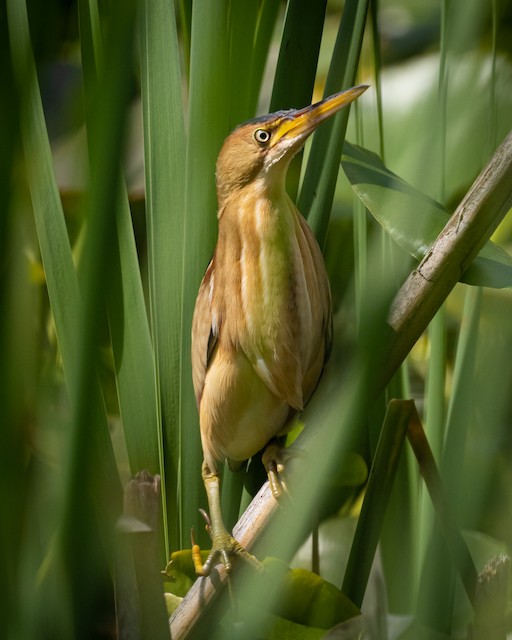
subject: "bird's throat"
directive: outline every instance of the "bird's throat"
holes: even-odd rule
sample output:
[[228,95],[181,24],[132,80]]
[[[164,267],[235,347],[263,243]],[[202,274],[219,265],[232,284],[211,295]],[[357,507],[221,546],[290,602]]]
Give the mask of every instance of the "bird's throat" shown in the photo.
[[283,196],[272,201],[264,196],[238,198],[236,208],[227,207],[219,220],[219,237],[216,252],[215,291],[213,312],[218,315],[229,337],[233,328],[233,341],[240,341],[240,331],[246,340],[256,341],[263,349],[273,349],[275,341],[279,339],[280,327],[286,324],[283,316],[293,305],[293,286],[296,245],[295,230],[297,213],[287,195]]

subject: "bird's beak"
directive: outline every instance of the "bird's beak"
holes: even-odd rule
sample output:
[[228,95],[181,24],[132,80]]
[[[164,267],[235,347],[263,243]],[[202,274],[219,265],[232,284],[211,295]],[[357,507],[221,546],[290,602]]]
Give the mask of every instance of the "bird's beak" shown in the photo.
[[274,144],[278,144],[283,138],[296,141],[304,141],[316,128],[319,124],[333,115],[360,96],[368,87],[368,85],[359,85],[335,94],[315,104],[306,107],[300,110],[291,112],[282,121],[274,134]]

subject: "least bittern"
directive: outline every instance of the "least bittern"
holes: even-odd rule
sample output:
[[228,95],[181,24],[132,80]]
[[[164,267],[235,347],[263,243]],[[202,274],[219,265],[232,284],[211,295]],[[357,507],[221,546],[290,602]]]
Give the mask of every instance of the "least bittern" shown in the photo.
[[[253,456],[286,430],[292,416],[303,409],[317,385],[330,350],[332,335],[332,315],[330,289],[321,251],[308,225],[287,194],[284,182],[290,161],[318,125],[362,94],[367,86],[356,86],[300,110],[281,111],[252,120],[236,128],[225,141],[218,158],[216,172],[218,203],[218,239],[213,258],[207,269],[198,293],[192,326],[192,356],[193,380],[199,415],[204,459],[202,473],[208,499],[211,523],[212,551],[199,573],[207,575],[220,557],[228,572],[231,568],[230,556],[239,555],[256,564],[256,560],[242,548],[226,529],[221,514],[218,463],[227,460],[231,467]],[[277,474],[282,468],[272,453],[262,456],[274,490],[278,492]]]

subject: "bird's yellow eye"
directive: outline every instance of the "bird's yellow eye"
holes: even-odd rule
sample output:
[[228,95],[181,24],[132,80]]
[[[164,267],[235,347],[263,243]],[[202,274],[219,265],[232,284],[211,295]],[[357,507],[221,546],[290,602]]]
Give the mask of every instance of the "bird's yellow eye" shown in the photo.
[[264,129],[257,129],[254,133],[254,137],[256,141],[260,144],[265,144],[269,141],[271,136],[269,131],[268,131]]

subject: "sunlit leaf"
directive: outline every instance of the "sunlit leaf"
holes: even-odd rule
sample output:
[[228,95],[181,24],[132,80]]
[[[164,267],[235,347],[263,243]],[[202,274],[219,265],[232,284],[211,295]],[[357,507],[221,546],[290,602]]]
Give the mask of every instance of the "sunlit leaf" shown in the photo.
[[[348,179],[355,192],[375,218],[400,246],[418,260],[422,259],[448,221],[450,214],[444,206],[410,185],[388,169],[376,154],[363,148],[345,142],[342,165]],[[489,241],[460,280],[468,284],[499,288],[512,286],[512,258],[500,247]]]
[[157,405],[158,417],[157,424],[147,422],[145,429],[158,431],[160,473],[163,480],[162,487],[170,518],[164,512],[164,525],[169,548],[176,548],[179,538],[178,498],[180,371],[183,253],[183,217],[185,138],[178,45],[173,2],[141,2],[140,23],[141,81],[144,133],[144,154],[148,251],[150,314],[153,345],[155,353]]
[[280,591],[278,600],[274,604],[274,612],[279,616],[297,623],[320,628],[329,628],[333,625],[356,616],[360,613],[358,608],[336,587],[316,574],[304,569],[289,569],[285,563],[275,558],[267,558],[264,562],[265,572],[256,578],[262,580],[262,586],[269,580],[280,582]]

